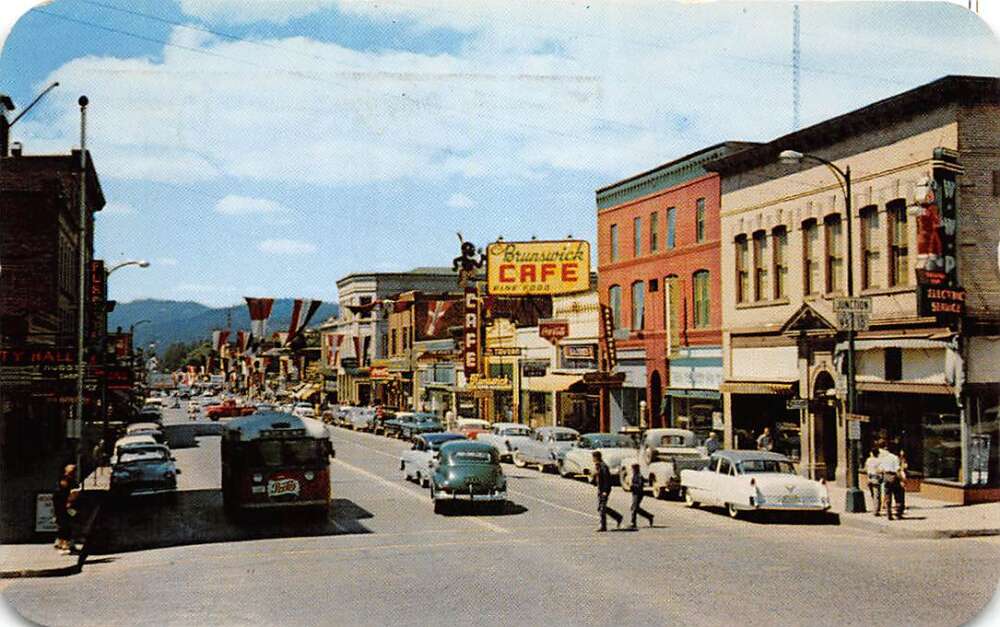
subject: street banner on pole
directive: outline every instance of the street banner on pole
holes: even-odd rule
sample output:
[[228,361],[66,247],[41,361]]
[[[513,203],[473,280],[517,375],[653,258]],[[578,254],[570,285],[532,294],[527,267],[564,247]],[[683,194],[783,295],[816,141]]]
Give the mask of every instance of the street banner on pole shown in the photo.
[[590,285],[590,242],[577,240],[558,241],[498,242],[489,245],[487,251],[487,292],[494,295],[549,295],[574,293],[588,290]]

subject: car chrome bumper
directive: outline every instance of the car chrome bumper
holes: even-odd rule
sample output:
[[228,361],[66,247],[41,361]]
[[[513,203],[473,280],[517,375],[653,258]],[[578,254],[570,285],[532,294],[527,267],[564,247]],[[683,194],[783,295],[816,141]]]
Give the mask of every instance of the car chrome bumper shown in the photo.
[[329,502],[323,499],[315,499],[311,500],[298,500],[244,503],[240,504],[240,508],[246,508],[259,509],[266,508],[306,506],[327,506]]
[[745,509],[776,511],[809,511],[818,512],[830,510],[830,505],[792,504],[770,503],[763,503],[765,504],[756,505],[752,507],[748,507]]
[[467,492],[450,492],[446,493],[439,490],[435,491],[433,499],[436,501],[456,501],[460,500],[477,501],[503,501],[507,499],[506,491],[502,491],[489,494],[471,494]]

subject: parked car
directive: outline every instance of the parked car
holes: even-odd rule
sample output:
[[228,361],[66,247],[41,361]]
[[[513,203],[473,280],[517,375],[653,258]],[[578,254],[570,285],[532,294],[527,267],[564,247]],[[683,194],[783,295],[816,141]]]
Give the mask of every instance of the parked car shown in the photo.
[[688,506],[694,507],[700,504],[724,506],[731,517],[736,518],[745,512],[766,510],[783,511],[822,512],[830,508],[829,494],[824,481],[816,481],[796,474],[789,458],[779,453],[741,450],[727,450],[714,453],[706,467],[700,470],[688,469],[681,470],[681,482],[685,500]]
[[354,430],[371,431],[375,429],[375,409],[370,407],[349,407],[349,422]]
[[[384,417],[381,422],[381,426],[383,434],[389,437],[400,437],[402,430],[402,423],[412,418],[414,412],[398,412],[394,413],[385,411],[383,415]],[[379,427],[376,425],[376,429]]]
[[443,431],[443,425],[435,414],[425,413],[414,413],[410,418],[400,423],[400,436],[405,439],[411,439],[415,436],[424,433],[430,433]]
[[307,402],[296,402],[293,407],[291,413],[296,416],[301,417],[315,418],[315,410],[312,404]]
[[127,448],[117,455],[112,470],[110,482],[110,491],[113,496],[132,496],[176,492],[176,476],[181,472],[175,465],[169,449],[165,445],[136,448]]
[[476,441],[464,441],[445,442],[438,451],[430,481],[430,491],[435,513],[441,513],[448,504],[460,500],[492,503],[496,509],[500,510],[504,508],[507,497],[507,483],[500,464],[498,452],[492,445]]
[[153,446],[161,446],[150,434],[135,434],[124,436],[115,441],[111,463],[113,464],[120,453],[126,450],[134,448],[139,448]]
[[572,428],[552,426],[554,427],[541,427],[536,429],[529,441],[521,445],[513,454],[513,461],[516,466],[523,467],[530,465],[536,465],[541,472],[548,468],[557,469],[559,457],[575,444],[579,438],[579,432]]
[[631,464],[637,461],[640,465],[640,472],[650,487],[654,498],[660,498],[670,495],[679,496],[681,488],[681,471],[685,469],[699,469],[705,467],[709,459],[704,450],[696,446],[696,434],[688,429],[668,428],[658,428],[644,431],[637,454],[633,459],[625,460],[619,472],[620,485],[627,491],[631,483]]
[[265,403],[258,403],[255,407],[255,413],[272,413],[276,412],[274,404],[263,402]]
[[166,436],[160,425],[156,423],[144,422],[146,423],[131,423],[126,429],[126,436],[131,435],[147,435],[151,437],[158,443],[163,444],[166,440]]
[[429,487],[430,476],[433,472],[434,456],[443,444],[447,442],[467,439],[460,434],[454,433],[431,433],[415,436],[411,449],[404,451],[400,459],[400,468],[406,480],[414,480],[422,487]]
[[595,477],[593,455],[595,451],[601,452],[603,461],[607,464],[613,477],[618,477],[623,462],[631,463],[634,459],[636,454],[636,443],[631,436],[622,434],[600,433],[589,433],[580,436],[575,446],[564,451],[557,461],[559,474],[565,477],[576,475],[583,475],[592,481]]
[[492,445],[496,448],[500,456],[501,461],[512,461],[514,453],[522,446],[531,441],[532,433],[530,428],[525,425],[515,423],[502,422],[493,424],[489,433],[479,433],[475,439]]
[[467,438],[471,440],[477,439],[480,434],[487,433],[491,430],[491,423],[485,420],[466,418],[459,418],[456,423],[455,431],[462,434]]

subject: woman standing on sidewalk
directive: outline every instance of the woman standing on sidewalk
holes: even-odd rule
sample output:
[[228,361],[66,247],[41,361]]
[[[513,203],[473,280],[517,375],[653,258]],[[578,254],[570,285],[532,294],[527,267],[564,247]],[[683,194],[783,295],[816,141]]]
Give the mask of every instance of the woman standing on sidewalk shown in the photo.
[[73,506],[77,494],[76,489],[77,485],[75,477],[76,469],[76,464],[69,464],[64,467],[63,473],[58,482],[56,491],[53,496],[53,503],[57,529],[57,538],[54,547],[65,554],[69,554],[73,548],[72,518],[75,513]]

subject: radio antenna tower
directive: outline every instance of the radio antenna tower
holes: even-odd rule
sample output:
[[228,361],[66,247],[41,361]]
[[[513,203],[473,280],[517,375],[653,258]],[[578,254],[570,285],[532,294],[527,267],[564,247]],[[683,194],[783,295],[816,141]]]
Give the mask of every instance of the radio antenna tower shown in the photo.
[[799,130],[800,124],[800,21],[799,4],[795,4],[793,8],[793,35],[792,58],[792,81],[793,103],[793,131]]

